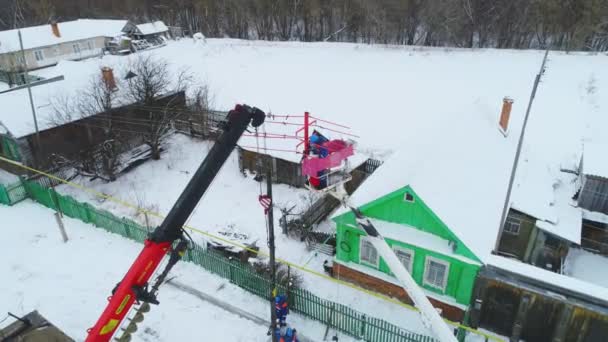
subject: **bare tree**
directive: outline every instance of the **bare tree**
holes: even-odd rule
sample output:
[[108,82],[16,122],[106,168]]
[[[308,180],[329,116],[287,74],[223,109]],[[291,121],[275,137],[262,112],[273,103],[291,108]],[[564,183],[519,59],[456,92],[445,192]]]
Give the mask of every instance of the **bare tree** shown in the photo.
[[[64,164],[69,163],[73,165],[81,175],[96,177],[111,181],[116,180],[121,141],[121,135],[115,127],[112,111],[117,100],[117,90],[114,84],[109,83],[101,77],[97,76],[91,79],[88,86],[82,90],[75,96],[66,95],[54,98],[51,102],[55,114],[48,120],[53,126],[57,126],[69,123],[83,127],[86,131],[89,144],[82,149],[78,155],[69,157],[65,156],[55,156],[55,163]],[[93,139],[94,131],[101,134],[101,142],[97,143],[98,139]]]
[[185,113],[179,96],[173,96],[165,101],[160,101],[162,97],[174,95],[180,92],[185,92],[186,88],[192,83],[193,77],[187,70],[180,70],[173,76],[166,61],[147,55],[135,59],[129,66],[129,71],[134,76],[129,78],[125,84],[125,96],[128,103],[135,103],[134,110],[144,113],[145,126],[142,133],[146,144],[151,148],[152,159],[158,160],[161,156],[161,140],[171,129],[173,121]]

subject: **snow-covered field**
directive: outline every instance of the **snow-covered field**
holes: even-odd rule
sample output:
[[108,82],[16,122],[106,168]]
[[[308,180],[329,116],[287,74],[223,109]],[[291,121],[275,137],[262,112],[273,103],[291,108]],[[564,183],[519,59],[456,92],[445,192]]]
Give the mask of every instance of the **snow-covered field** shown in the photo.
[[[22,316],[32,310],[38,310],[53,323],[77,341],[83,340],[87,329],[93,325],[107,302],[106,298],[115,284],[124,274],[141,249],[141,245],[75,220],[65,218],[66,229],[70,240],[63,244],[51,210],[27,200],[13,207],[0,206],[3,231],[3,241],[10,243],[11,253],[2,253],[3,261],[0,265],[0,274],[6,275],[0,283],[0,309]],[[267,341],[267,327],[256,324],[169,286],[163,286],[159,295],[161,306],[155,307],[146,315],[133,341],[190,341],[204,339],[211,341]],[[244,309],[255,315],[265,318],[269,315],[268,303],[191,264],[179,263],[172,274],[176,279],[200,291]],[[321,324],[304,319],[293,313],[289,319],[299,331],[314,341],[321,340],[326,328]],[[340,335],[340,341],[353,341],[347,336]]]

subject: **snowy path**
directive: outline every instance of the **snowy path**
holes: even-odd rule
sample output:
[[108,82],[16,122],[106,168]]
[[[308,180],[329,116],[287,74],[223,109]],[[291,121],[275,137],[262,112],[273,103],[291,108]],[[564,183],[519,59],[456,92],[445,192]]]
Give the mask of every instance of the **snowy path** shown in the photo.
[[[261,326],[266,327],[270,326],[270,321],[239,308],[225,301],[220,300],[216,298],[182,283],[170,280],[167,284],[186,293],[190,294],[202,300],[210,303],[223,309],[224,310],[249,320]],[[302,342],[312,342],[314,341],[298,333],[298,339]]]
[[[65,225],[70,240],[64,244],[61,240],[53,215],[53,211],[27,200],[12,207],[0,206],[0,227],[6,244],[0,253],[0,273],[2,277],[0,284],[0,311],[23,315],[33,310],[37,310],[67,334],[78,341],[83,341],[88,328],[92,326],[105,305],[110,291],[122,276],[141,249],[141,245],[78,221],[66,218]],[[226,340],[248,342],[267,342],[267,328],[223,310],[210,303],[193,300],[192,296],[169,286],[164,286],[159,293],[161,305],[152,309],[146,316],[132,340],[141,342],[188,341],[197,340],[203,336],[210,341]],[[172,275],[196,289],[243,308],[255,315],[262,317],[268,314],[268,303],[189,263],[181,263],[176,266]],[[321,341],[325,330],[325,325],[294,315],[292,321],[295,327],[316,341]],[[354,341],[343,335],[340,341]]]

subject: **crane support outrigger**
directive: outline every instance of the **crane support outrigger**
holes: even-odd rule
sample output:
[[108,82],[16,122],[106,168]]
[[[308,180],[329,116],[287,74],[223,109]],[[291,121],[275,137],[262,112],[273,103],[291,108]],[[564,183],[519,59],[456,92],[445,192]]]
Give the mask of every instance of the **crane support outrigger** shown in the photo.
[[[222,133],[162,223],[149,236],[144,242],[144,247],[124,277],[114,289],[107,305],[94,327],[88,330],[87,342],[105,342],[111,340],[134,304],[141,304],[139,311],[133,319],[132,323],[141,322],[143,312],[149,311],[149,304],[158,304],[157,295],[158,289],[173,266],[181,259],[189,245],[185,232],[182,228],[215,177],[233,150],[242,135],[250,124],[254,127],[258,127],[264,122],[265,113],[259,109],[243,105],[238,105],[229,112],[227,122]],[[166,255],[169,255],[169,261],[150,289],[149,281]],[[136,325],[131,329],[124,329],[128,334],[119,340],[130,341],[130,334],[136,330]]]

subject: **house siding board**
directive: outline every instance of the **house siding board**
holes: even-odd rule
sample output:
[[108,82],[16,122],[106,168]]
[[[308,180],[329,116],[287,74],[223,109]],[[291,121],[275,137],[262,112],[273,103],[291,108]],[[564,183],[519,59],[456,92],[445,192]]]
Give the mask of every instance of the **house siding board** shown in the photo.
[[[60,60],[79,60],[100,55],[105,47],[106,37],[99,36],[81,40],[60,43],[53,45],[24,50],[25,53],[28,70],[33,70],[57,64]],[[13,52],[0,55],[0,69],[15,71],[20,69],[21,65],[16,61],[21,52]],[[35,51],[42,51],[44,58],[40,61],[35,58]],[[79,44],[80,48],[80,52],[74,53],[73,44]],[[92,49],[88,49],[88,42],[92,43]]]
[[[405,242],[387,239],[389,246],[397,246],[412,250],[414,253],[414,258],[412,268],[412,276],[416,282],[418,284],[425,289],[441,295],[446,295],[454,298],[457,303],[465,305],[469,305],[475,278],[480,266],[465,263],[460,260],[454,259],[444,255],[409,244]],[[359,259],[360,253],[360,238],[365,235],[359,230],[343,225],[338,225],[337,244],[338,247],[336,257],[339,261],[346,262],[353,262],[370,267],[375,268],[364,263]],[[450,265],[446,287],[444,291],[429,285],[424,284],[425,262],[428,256],[448,262]],[[379,267],[376,269],[387,274],[391,273],[390,269],[380,256]]]
[[601,177],[588,175],[584,175],[583,187],[580,194],[578,202],[579,206],[587,210],[601,212],[608,215],[608,179]]
[[[409,185],[402,188],[359,207],[366,216],[400,224],[405,224],[420,230],[433,234],[456,244],[455,252],[470,259],[479,261],[479,258],[457,237],[453,233],[443,222],[423,201]],[[338,224],[355,224],[354,216],[350,211],[333,219]],[[414,197],[414,202],[408,202],[404,200],[405,193],[409,193]]]
[[520,260],[524,259],[530,238],[535,227],[536,222],[535,218],[524,213],[511,209],[509,212],[508,217],[514,217],[521,220],[519,232],[517,235],[507,232],[503,232],[499,246],[499,251],[505,253],[515,256]]

